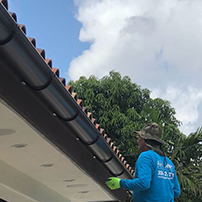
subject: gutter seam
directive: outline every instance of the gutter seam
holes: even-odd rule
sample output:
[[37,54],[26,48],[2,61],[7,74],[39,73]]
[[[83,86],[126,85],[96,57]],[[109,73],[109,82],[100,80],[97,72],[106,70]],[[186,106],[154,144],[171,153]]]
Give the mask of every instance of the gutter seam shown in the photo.
[[5,39],[4,40],[0,40],[0,44],[1,46],[6,44],[11,41],[14,37],[17,31],[18,27],[19,26],[15,26],[14,30],[12,31],[11,32],[9,36]]
[[45,89],[51,84],[54,77],[54,72],[51,76],[50,80],[49,78],[48,80],[44,85],[40,86],[32,86],[27,82],[24,80],[23,79],[22,83],[27,86],[31,89],[36,91],[40,91]]

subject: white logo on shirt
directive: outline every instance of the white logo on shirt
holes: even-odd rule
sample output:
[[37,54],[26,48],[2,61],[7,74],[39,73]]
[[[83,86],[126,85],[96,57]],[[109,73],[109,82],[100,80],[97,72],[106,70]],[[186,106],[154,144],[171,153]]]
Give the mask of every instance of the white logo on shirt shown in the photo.
[[157,162],[158,178],[169,179],[169,180],[174,178],[173,166],[169,164],[166,164],[164,168],[163,163],[162,161],[157,161]]

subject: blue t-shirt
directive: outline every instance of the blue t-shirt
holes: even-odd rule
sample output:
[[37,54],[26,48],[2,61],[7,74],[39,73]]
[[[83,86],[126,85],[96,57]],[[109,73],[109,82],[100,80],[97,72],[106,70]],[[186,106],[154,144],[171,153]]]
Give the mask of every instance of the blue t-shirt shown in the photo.
[[174,165],[170,159],[166,157],[162,156],[151,150],[147,150],[149,151],[142,152],[139,157],[136,164],[135,175],[135,179],[121,179],[120,184],[121,188],[133,191],[133,201],[136,202],[174,202],[174,197],[178,197],[180,194],[180,186],[177,177]]

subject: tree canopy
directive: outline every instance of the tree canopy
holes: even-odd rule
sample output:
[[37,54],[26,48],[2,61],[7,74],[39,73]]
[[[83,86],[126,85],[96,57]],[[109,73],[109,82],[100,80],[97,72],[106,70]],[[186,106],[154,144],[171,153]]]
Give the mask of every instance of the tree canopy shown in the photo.
[[160,98],[153,99],[150,97],[151,91],[148,89],[143,89],[138,85],[132,82],[128,76],[121,77],[120,73],[113,71],[111,71],[108,76],[98,79],[94,76],[88,78],[82,77],[75,82],[71,81],[68,83],[72,88],[84,102],[85,107],[90,111],[101,127],[105,129],[106,133],[112,140],[132,167],[134,166],[139,154],[136,136],[135,138],[134,130],[140,130],[146,123],[155,122],[159,124],[163,131],[163,139],[170,144],[166,147],[164,149],[168,157],[172,159],[175,164],[181,186],[183,193],[178,200],[181,202],[183,197],[187,200],[189,199],[191,193],[196,199],[189,201],[197,202],[201,201],[202,183],[201,163],[202,161],[201,152],[202,148],[201,139],[202,130],[199,130],[187,137],[179,131],[179,127],[181,123],[175,116],[175,109],[171,107],[171,103],[167,100],[164,100]]

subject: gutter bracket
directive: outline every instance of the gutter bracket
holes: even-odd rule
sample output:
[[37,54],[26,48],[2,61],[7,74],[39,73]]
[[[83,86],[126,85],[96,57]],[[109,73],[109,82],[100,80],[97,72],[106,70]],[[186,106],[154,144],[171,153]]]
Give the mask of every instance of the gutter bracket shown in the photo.
[[74,115],[70,118],[65,118],[67,119],[63,118],[56,113],[54,111],[55,116],[56,116],[61,120],[65,122],[68,122],[73,120],[78,117],[78,116],[80,112],[81,111],[79,111],[74,114],[76,115]]
[[26,81],[22,80],[22,83],[27,86],[32,90],[39,91],[46,89],[51,83],[54,77],[54,74],[52,74],[52,75],[48,80],[43,86],[32,86],[28,83]]
[[96,143],[100,137],[98,135],[97,138],[91,142],[89,143],[87,143],[81,139],[80,140],[84,145],[88,145],[88,146],[92,145]]
[[5,39],[4,40],[0,40],[0,46],[4,45],[11,41],[14,37],[18,28],[18,26],[15,26],[14,30],[12,31],[11,32],[9,36]]

